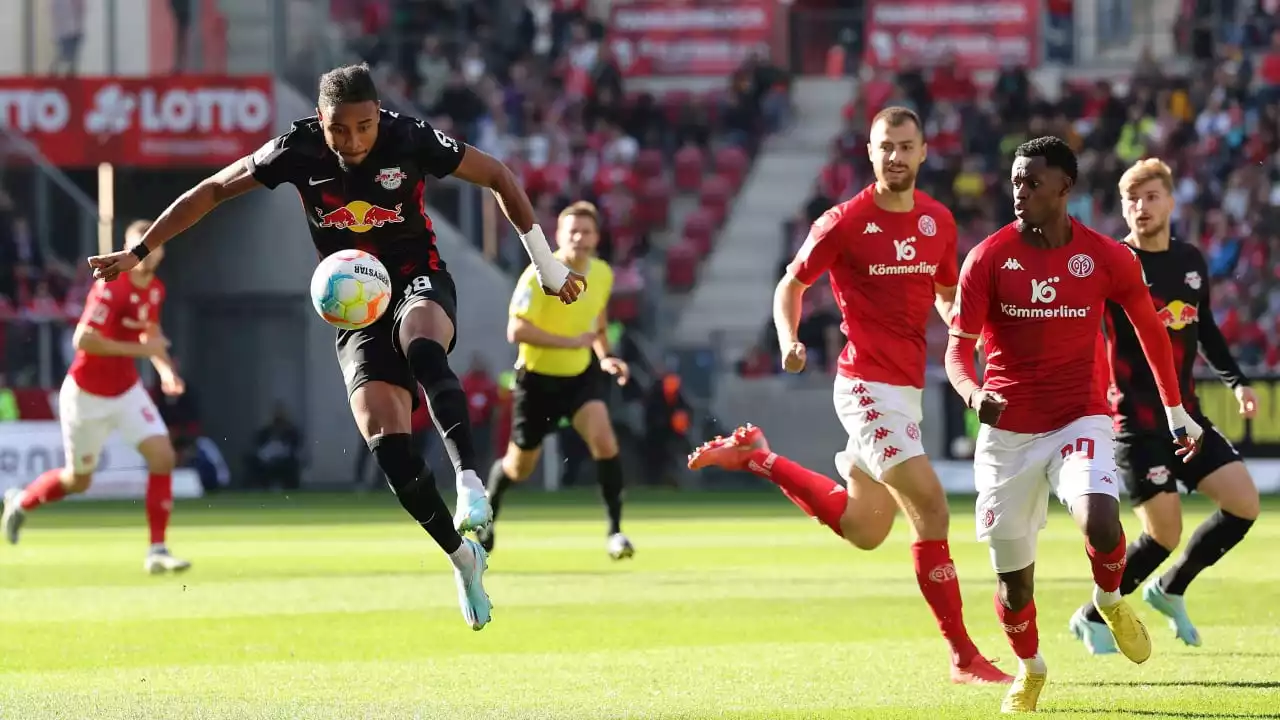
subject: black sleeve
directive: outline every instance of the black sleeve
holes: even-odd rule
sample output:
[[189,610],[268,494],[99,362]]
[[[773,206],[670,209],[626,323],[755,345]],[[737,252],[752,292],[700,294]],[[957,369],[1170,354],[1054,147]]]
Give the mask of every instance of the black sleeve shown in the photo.
[[302,164],[297,146],[298,138],[295,130],[270,140],[246,158],[251,173],[257,181],[267,188],[272,190],[284,183],[297,183],[301,181]]
[[424,172],[428,172],[438,178],[443,178],[455,172],[461,163],[466,151],[466,145],[438,130],[425,121],[415,120],[409,129],[410,152]]
[[1232,388],[1249,385],[1249,381],[1234,358],[1214,316],[1211,305],[1211,289],[1206,261],[1198,249],[1192,248],[1193,260],[1192,265],[1201,276],[1201,299],[1199,309],[1199,329],[1198,334],[1200,353],[1224,384]]

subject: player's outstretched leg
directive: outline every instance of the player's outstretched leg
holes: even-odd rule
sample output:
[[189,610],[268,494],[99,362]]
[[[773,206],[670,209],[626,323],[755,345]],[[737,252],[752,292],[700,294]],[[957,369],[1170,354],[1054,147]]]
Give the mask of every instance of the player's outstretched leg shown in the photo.
[[1072,503],[1072,511],[1077,523],[1084,531],[1087,543],[1086,548],[1095,582],[1094,604],[1113,636],[1120,651],[1134,663],[1144,663],[1151,655],[1151,640],[1145,626],[1120,593],[1121,580],[1124,574],[1126,551],[1124,532],[1119,519],[1119,504],[1116,498],[1105,494],[1093,493],[1080,496]]
[[477,542],[463,538],[453,524],[448,508],[435,485],[434,475],[413,449],[412,435],[406,433],[375,435],[367,444],[401,505],[428,533],[448,556],[452,562],[464,619],[475,631],[482,628],[490,621],[492,605],[482,585],[482,577],[487,567],[487,554]]
[[912,526],[914,539],[912,546],[915,573],[920,591],[928,604],[951,651],[951,680],[959,684],[1005,684],[1013,682],[1014,678],[1001,670],[980,654],[967,632],[963,617],[963,604],[957,573],[949,549],[949,509],[943,488],[925,455],[916,455],[880,471],[881,477],[903,509]]
[[28,513],[43,505],[60,501],[68,495],[84,491],[90,486],[92,474],[74,475],[64,468],[55,468],[45,471],[23,489],[12,488],[5,493],[3,514],[0,518],[0,525],[8,542],[15,545],[18,541],[21,529]]
[[1034,569],[1033,563],[1016,570],[1002,571],[1007,567],[1015,567],[1034,558],[1034,537],[1015,540],[989,539],[993,560],[997,567],[998,585],[995,601],[996,614],[1012,649],[1020,661],[1017,675],[1002,703],[1002,713],[1034,712],[1047,678],[1047,666],[1039,651],[1037,613],[1033,595]]
[[624,482],[622,466],[619,457],[619,448],[606,405],[601,400],[592,400],[587,402],[573,414],[572,423],[575,430],[583,439],[596,463],[597,477],[602,499],[606,508],[608,524],[607,543],[608,554],[615,560],[631,558],[635,551],[631,542],[621,531]]
[[148,482],[145,498],[145,506],[150,535],[150,547],[144,562],[144,571],[150,574],[159,574],[167,572],[182,572],[190,568],[191,562],[171,555],[166,544],[166,535],[172,509],[172,472],[176,463],[175,454],[168,436],[163,435],[145,438],[138,447],[148,466]]

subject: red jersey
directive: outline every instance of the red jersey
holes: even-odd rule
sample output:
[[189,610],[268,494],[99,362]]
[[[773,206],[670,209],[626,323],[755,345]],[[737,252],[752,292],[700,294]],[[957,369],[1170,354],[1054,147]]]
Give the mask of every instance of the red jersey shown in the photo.
[[[982,241],[967,257],[961,271],[952,331],[963,335],[982,336],[988,358],[982,388],[1000,393],[1009,403],[995,426],[1014,433],[1042,433],[1054,431],[1081,417],[1111,414],[1107,398],[1109,371],[1101,328],[1107,299],[1121,305],[1143,337],[1144,350],[1157,375],[1175,377],[1168,338],[1156,316],[1138,258],[1128,246],[1103,235],[1072,219],[1071,241],[1059,248],[1040,248],[1025,242],[1014,224],[1007,225]],[[1167,405],[1181,404],[1173,381],[1174,395],[1166,400]]]
[[[97,281],[91,288],[79,323],[92,327],[105,338],[123,342],[140,342],[140,336],[149,325],[158,324],[165,291],[163,283],[156,277],[146,286],[141,288],[134,284],[128,272],[109,282]],[[67,373],[82,390],[98,396],[111,397],[121,395],[139,381],[135,357],[92,355],[78,349]]]
[[883,210],[874,203],[874,186],[869,186],[851,199],[828,210],[815,224],[787,271],[799,281],[810,286],[825,272],[830,271],[830,282],[842,316],[841,329],[848,341],[838,360],[838,372],[845,377],[902,386],[924,388],[927,322],[935,300],[936,286],[953,287],[957,284],[957,227],[950,210],[922,192],[915,191],[913,209],[904,213]]

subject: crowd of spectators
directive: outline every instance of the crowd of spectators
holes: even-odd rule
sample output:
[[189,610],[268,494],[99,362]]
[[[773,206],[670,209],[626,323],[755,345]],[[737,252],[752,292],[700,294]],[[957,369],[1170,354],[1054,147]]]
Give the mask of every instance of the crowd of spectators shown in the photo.
[[[559,210],[573,201],[587,198],[599,207],[606,222],[599,254],[615,266],[615,296],[640,295],[646,282],[642,261],[652,248],[653,232],[669,229],[668,212],[646,212],[646,184],[669,173],[672,159],[680,149],[694,145],[709,158],[713,149],[732,143],[751,153],[763,133],[778,126],[787,108],[773,91],[776,73],[752,60],[713,92],[654,94],[630,90],[605,38],[607,18],[592,16],[585,2],[528,0],[517,18],[490,12],[489,3],[416,2],[397,15],[384,0],[333,1],[334,18],[349,31],[349,47],[373,67],[381,87],[404,100],[411,111],[424,114],[437,128],[463,139],[508,164],[524,182],[543,227],[552,227]],[[518,241],[504,226],[495,261],[514,272],[527,261]],[[642,156],[657,153],[662,159],[656,166]]]
[[[914,108],[923,118],[930,152],[917,186],[951,208],[960,227],[960,255],[1013,218],[1007,163],[1017,145],[1032,137],[1053,133],[1069,141],[1080,157],[1080,180],[1068,207],[1073,216],[1118,240],[1128,232],[1120,212],[1117,183],[1122,171],[1139,158],[1159,156],[1174,169],[1177,207],[1171,223],[1175,239],[1195,244],[1205,254],[1213,281],[1212,312],[1242,364],[1254,371],[1280,371],[1280,216],[1275,208],[1280,201],[1280,16],[1259,10],[1246,25],[1232,28],[1213,45],[1213,60],[1193,64],[1189,72],[1172,74],[1146,54],[1125,78],[1063,86],[1052,100],[1021,69],[1006,69],[986,88],[952,65],[911,69],[865,81],[845,110],[844,132],[834,141],[829,163],[822,169],[809,202],[784,227],[780,257],[790,258],[804,238],[811,222],[829,206],[848,198],[875,179],[865,150],[869,119],[880,108],[894,103]],[[811,364],[831,372],[841,345],[838,310],[825,283],[807,294],[800,339],[811,347]],[[740,371],[751,376],[780,372],[777,345],[769,322],[758,345],[740,362]],[[940,359],[945,334],[940,319],[932,319],[929,358]]]

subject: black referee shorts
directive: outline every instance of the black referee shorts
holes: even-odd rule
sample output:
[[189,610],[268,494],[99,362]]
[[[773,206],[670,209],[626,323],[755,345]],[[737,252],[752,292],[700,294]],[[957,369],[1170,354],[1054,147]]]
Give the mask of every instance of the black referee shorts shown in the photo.
[[1174,453],[1177,448],[1170,435],[1129,435],[1116,438],[1116,463],[1133,505],[1138,506],[1162,493],[1177,493],[1180,485],[1193,493],[1204,478],[1226,465],[1243,459],[1231,444],[1207,418],[1200,416],[1195,418],[1204,430],[1200,452],[1187,463]]
[[447,349],[450,353],[458,340],[456,288],[450,274],[445,269],[431,271],[425,270],[406,275],[392,274],[392,291],[396,301],[392,309],[372,325],[358,330],[338,330],[336,348],[339,363],[349,397],[358,388],[369,382],[377,381],[390,383],[406,389],[412,395],[415,409],[419,402],[418,382],[411,371],[398,337],[400,324],[410,307],[420,300],[428,300],[441,306],[454,326],[453,339]]
[[563,418],[571,418],[588,402],[606,399],[608,376],[600,367],[594,356],[584,372],[575,376],[554,376],[535,373],[522,368],[517,370],[512,398],[512,423],[511,442],[525,451],[537,449],[547,434],[554,432]]

